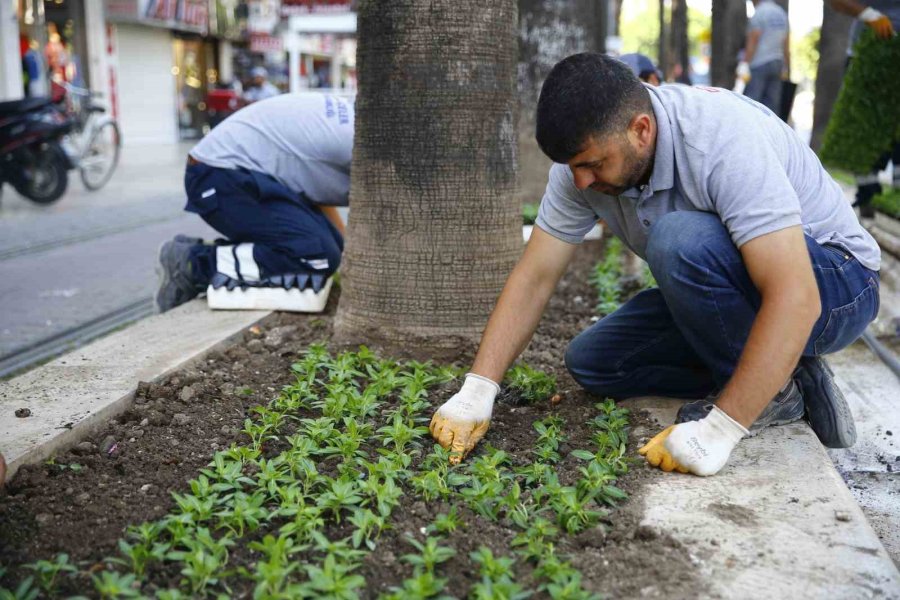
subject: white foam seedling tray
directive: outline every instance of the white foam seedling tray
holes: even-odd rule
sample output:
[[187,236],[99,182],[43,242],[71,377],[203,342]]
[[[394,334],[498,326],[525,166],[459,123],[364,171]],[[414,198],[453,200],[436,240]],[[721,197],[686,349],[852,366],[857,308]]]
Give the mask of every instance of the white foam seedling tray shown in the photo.
[[[585,236],[584,240],[587,241],[601,239],[603,234],[603,226],[596,224]],[[526,243],[530,239],[534,225],[523,225],[523,239]]]
[[209,285],[207,291],[207,299],[210,309],[227,310],[274,310],[309,313],[318,313],[324,310],[332,284],[330,276],[321,290],[317,294],[310,287],[303,290],[292,288],[287,290],[277,287],[249,287],[245,289],[237,288],[230,291],[224,286],[216,289]]

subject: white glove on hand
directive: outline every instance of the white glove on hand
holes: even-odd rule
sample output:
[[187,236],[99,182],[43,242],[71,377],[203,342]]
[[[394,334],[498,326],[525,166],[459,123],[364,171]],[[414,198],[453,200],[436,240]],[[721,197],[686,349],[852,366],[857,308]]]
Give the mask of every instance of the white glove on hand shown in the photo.
[[736,71],[737,77],[746,83],[751,79],[751,73],[750,68],[748,63],[744,61],[740,61],[738,65]]
[[676,425],[664,442],[665,448],[677,463],[692,473],[701,476],[714,475],[723,468],[735,446],[749,431],[716,406],[704,419]]
[[487,378],[473,373],[468,373],[460,390],[437,410],[431,421],[430,430],[434,439],[444,448],[448,448],[455,453],[450,462],[457,463],[468,454],[486,433],[490,423],[494,400],[500,389],[498,384]]

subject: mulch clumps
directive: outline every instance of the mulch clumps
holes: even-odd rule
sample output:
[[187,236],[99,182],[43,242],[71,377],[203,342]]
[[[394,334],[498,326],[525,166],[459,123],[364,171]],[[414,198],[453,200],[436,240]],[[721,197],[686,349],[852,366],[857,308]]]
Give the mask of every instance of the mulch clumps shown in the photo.
[[[9,588],[31,573],[22,566],[63,552],[86,573],[102,570],[104,558],[114,556],[126,527],[160,519],[173,509],[172,492],[184,492],[216,451],[248,442],[242,431],[245,419],[256,418],[252,408],[269,403],[283,387],[297,381],[290,368],[313,343],[329,341],[338,295],[336,289],[323,316],[276,314],[245,333],[235,346],[211,354],[160,381],[139,383],[133,406],[98,433],[44,464],[23,467],[0,494],[0,565],[8,568],[0,584]],[[584,462],[569,455],[572,450],[589,447],[590,420],[598,414],[594,406],[600,399],[586,395],[568,375],[562,362],[567,342],[595,318],[596,293],[587,281],[603,245],[586,242],[551,300],[534,340],[521,358],[528,364],[556,377],[561,403],[522,404],[507,390],[498,399],[490,432],[470,459],[490,445],[509,454],[513,466],[526,466],[538,435],[531,424],[554,413],[565,420],[566,430],[555,471],[563,485],[575,485]],[[628,473],[615,484],[630,496],[597,525],[575,535],[560,535],[556,550],[582,572],[584,589],[613,597],[690,597],[702,588],[688,551],[664,534],[641,525],[641,489],[647,480],[662,476],[635,459]],[[390,516],[391,527],[377,539],[377,550],[366,555],[357,573],[367,580],[359,595],[374,598],[410,577],[413,569],[401,557],[414,551],[407,537],[419,538],[437,515],[451,510],[449,502],[438,500],[424,502],[409,493]],[[490,521],[457,502],[458,512],[464,525],[441,542],[456,549],[456,557],[437,566],[438,575],[449,580],[445,593],[463,598],[482,578],[468,555],[485,545],[497,556],[512,555],[511,541],[519,530],[504,521]],[[251,568],[260,556],[248,546],[264,536],[261,528],[230,548],[229,566]],[[178,584],[178,570],[163,568],[149,569],[146,577],[161,588]],[[61,584],[65,593],[96,594],[86,574]],[[455,392],[459,383],[451,382],[429,392],[428,402],[435,408]],[[235,580],[230,593],[235,597],[250,597],[254,591],[247,583]],[[328,537],[352,533],[345,521],[327,526]],[[643,415],[632,414],[632,428],[645,424]],[[455,366],[466,368],[472,356],[460,356]],[[530,582],[528,569],[517,573],[526,587]],[[635,457],[635,438],[630,436],[628,456]],[[328,472],[326,460],[318,470]]]

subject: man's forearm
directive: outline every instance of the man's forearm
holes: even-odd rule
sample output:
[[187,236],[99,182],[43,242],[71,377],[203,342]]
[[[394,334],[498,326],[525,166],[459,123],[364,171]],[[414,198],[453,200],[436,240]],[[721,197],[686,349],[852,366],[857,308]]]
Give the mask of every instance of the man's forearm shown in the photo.
[[759,35],[757,32],[755,35],[752,33],[747,36],[744,57],[744,62],[748,63],[748,64],[752,62],[758,43]]
[[830,0],[831,7],[836,11],[856,18],[866,7],[866,5],[854,0]]
[[763,301],[733,376],[723,391],[717,403],[720,409],[744,426],[748,428],[787,381],[801,356],[820,311],[818,294],[816,289],[815,293],[787,295]]
[[526,270],[517,267],[510,275],[485,329],[476,358],[471,371],[499,383],[511,364],[525,348],[532,337],[543,312],[556,284],[555,280],[541,280],[529,276]]

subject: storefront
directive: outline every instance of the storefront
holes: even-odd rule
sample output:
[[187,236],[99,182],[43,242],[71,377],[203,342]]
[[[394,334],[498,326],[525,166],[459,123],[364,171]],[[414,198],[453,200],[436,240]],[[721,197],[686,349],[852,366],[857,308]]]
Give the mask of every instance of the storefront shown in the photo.
[[232,73],[233,45],[239,43],[245,29],[246,7],[238,0],[107,0],[107,17],[115,26],[118,50],[117,62],[123,138],[146,142],[167,142],[200,138],[209,128],[208,93],[220,83],[220,72],[230,79]]

